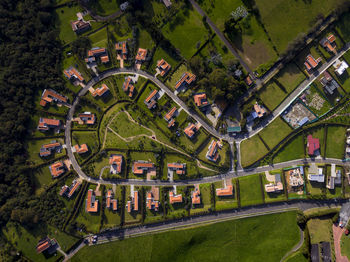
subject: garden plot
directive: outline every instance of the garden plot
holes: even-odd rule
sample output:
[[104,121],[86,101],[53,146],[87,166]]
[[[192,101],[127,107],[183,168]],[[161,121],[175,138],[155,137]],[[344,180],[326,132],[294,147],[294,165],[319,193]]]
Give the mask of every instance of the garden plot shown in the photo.
[[318,90],[313,86],[312,86],[305,90],[305,91],[300,97],[301,101],[316,114],[319,116],[321,116],[327,112],[331,109],[331,105],[330,104]]
[[296,102],[284,111],[282,115],[283,119],[288,122],[291,127],[295,129],[298,128],[308,122],[312,121],[316,119],[316,116],[301,103],[300,102]]

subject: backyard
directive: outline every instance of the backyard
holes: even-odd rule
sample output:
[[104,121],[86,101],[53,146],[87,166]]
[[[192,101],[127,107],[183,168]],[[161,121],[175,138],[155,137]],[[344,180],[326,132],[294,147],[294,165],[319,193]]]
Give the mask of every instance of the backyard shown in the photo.
[[257,135],[253,136],[253,137],[246,139],[242,142],[240,147],[241,151],[241,163],[243,167],[246,167],[252,164],[256,161],[258,160],[268,153],[267,149],[263,143]]
[[241,206],[245,206],[261,204],[263,203],[262,195],[263,193],[261,190],[261,183],[259,175],[252,175],[248,176],[239,178],[239,190]]
[[327,140],[326,153],[326,157],[333,158],[342,159],[344,158],[345,146],[345,139],[346,129],[345,127],[337,126],[329,126],[327,130]]

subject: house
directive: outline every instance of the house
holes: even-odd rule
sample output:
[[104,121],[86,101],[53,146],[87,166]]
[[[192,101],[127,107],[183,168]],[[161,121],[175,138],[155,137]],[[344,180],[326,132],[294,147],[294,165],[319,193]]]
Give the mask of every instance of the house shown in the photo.
[[199,184],[195,184],[194,187],[195,187],[194,189],[191,193],[191,198],[192,206],[201,204],[200,191]]
[[68,99],[68,98],[58,93],[51,89],[45,89],[42,94],[41,98],[40,105],[44,107],[48,103],[55,102],[60,105],[62,104],[66,104]]
[[36,252],[39,254],[43,252],[47,252],[48,254],[52,254],[56,251],[57,245],[57,241],[54,239],[50,239],[47,235],[46,237],[40,240],[39,241],[36,247]]
[[198,130],[197,126],[195,124],[191,123],[184,129],[185,134],[191,139],[193,138],[195,134]]
[[323,77],[321,77],[319,81],[327,92],[331,95],[335,92],[333,91],[336,90],[339,86],[339,85],[326,70],[323,75]]
[[149,191],[147,192],[146,205],[149,210],[159,211],[159,187],[153,186],[152,185],[151,191]]
[[103,48],[95,47],[88,51],[88,56],[89,57],[85,58],[85,62],[89,63],[97,61],[96,60],[96,59],[100,59],[101,63],[107,63],[109,62],[109,58],[108,53],[106,49],[107,48]]
[[168,128],[173,127],[175,125],[175,121],[174,117],[176,117],[177,113],[177,109],[175,106],[166,114],[165,114],[164,118],[168,123]]
[[180,194],[176,194],[176,192],[172,191],[170,191],[169,194],[169,203],[172,204],[178,203],[182,203],[183,199],[182,201],[182,195]]
[[40,131],[48,131],[50,129],[55,129],[59,128],[61,124],[60,122],[61,121],[57,119],[41,118],[40,117],[37,129]]
[[316,59],[310,54],[309,54],[306,59],[305,63],[304,64],[308,72],[309,71],[312,69],[316,68],[318,65],[322,60],[322,58],[320,57],[317,59]]
[[250,75],[248,75],[245,80],[245,83],[249,86],[250,86],[254,83],[253,82],[251,78]]
[[137,52],[137,54],[135,59],[135,61],[136,59],[135,64],[140,64],[146,60],[147,52],[147,50],[145,49],[139,48]]
[[78,124],[83,125],[81,124],[91,125],[95,124],[95,119],[96,121],[95,115],[89,112],[83,112],[85,113],[81,113],[77,116],[79,117],[74,120],[78,122]]
[[124,42],[118,42],[115,46],[115,47],[117,54],[117,59],[121,59],[123,60],[127,59],[128,50],[127,49],[127,45],[126,41],[122,41]]
[[332,34],[330,35],[329,36],[322,39],[321,39],[320,43],[327,51],[332,53],[336,53],[336,42],[335,44],[336,37]]
[[148,171],[153,171],[155,169],[155,165],[153,163],[140,160],[134,162],[132,168],[132,172],[135,174],[140,175],[150,172]]
[[192,84],[196,79],[196,75],[193,74],[189,72],[185,72],[181,77],[179,81],[175,84],[175,88],[176,90],[180,90],[180,89],[184,90]]
[[98,88],[97,88],[91,93],[93,97],[99,96],[100,97],[107,93],[109,90],[108,86],[106,84],[102,84],[102,86]]
[[171,68],[171,65],[167,63],[164,59],[162,59],[157,61],[157,68],[159,71],[161,76],[163,76],[167,74]]
[[171,1],[172,0],[161,0],[164,4],[166,7],[166,8],[170,8],[172,4]]
[[311,163],[309,168],[308,171],[308,180],[311,182],[316,182],[323,183],[325,178],[324,174],[323,173],[323,168],[317,168],[316,164],[315,163]]
[[109,189],[106,194],[106,208],[111,209],[114,211],[117,211],[117,201],[118,203],[117,199],[113,199],[113,191],[110,189]]
[[326,187],[329,189],[333,190],[335,187],[335,185],[340,185],[342,183],[341,180],[341,172],[340,170],[336,170],[336,166],[335,164],[331,164],[331,174],[329,178],[328,176],[328,182]]
[[261,106],[257,103],[255,104],[254,105],[254,110],[258,118],[260,118],[264,116],[266,112],[266,111],[263,106]]
[[153,90],[149,95],[144,101],[144,102],[148,108],[149,109],[150,109],[154,108],[156,104],[156,99],[158,98],[158,94],[159,95],[157,90]]
[[62,161],[57,161],[59,162],[56,162],[49,166],[49,169],[51,174],[53,178],[57,178],[58,177],[64,173],[65,173],[65,167]]
[[207,98],[205,93],[198,93],[200,94],[195,94],[194,97],[194,101],[196,105],[196,106],[201,107],[207,106],[208,104]]
[[345,61],[341,61],[338,59],[334,62],[333,66],[335,69],[336,74],[338,75],[342,75],[346,70],[349,66]]
[[168,163],[167,166],[169,171],[177,172],[175,173],[179,175],[184,175],[186,172],[186,164],[184,163]]
[[224,180],[224,187],[222,188],[217,188],[216,191],[216,195],[220,197],[234,196],[233,195],[233,188],[232,183],[231,181],[227,179],[228,180]]
[[272,183],[265,184],[265,190],[268,194],[269,193],[279,192],[283,190],[283,183],[282,183],[280,174],[276,174],[275,176],[274,174],[274,182]]
[[89,189],[88,192],[86,202],[86,206],[85,211],[88,213],[96,213],[98,210],[98,201],[95,197],[94,191],[91,189]]
[[91,27],[91,26],[90,22],[86,21],[82,18],[75,21],[71,21],[71,25],[72,29],[76,34],[80,34],[90,29]]
[[125,77],[125,80],[123,84],[123,89],[125,93],[128,93],[128,96],[131,97],[133,96],[135,88],[133,84],[133,82],[132,78],[128,76],[129,77]]
[[40,157],[45,157],[49,156],[53,153],[60,153],[62,149],[62,147],[60,143],[56,141],[52,141],[51,143],[47,144],[43,144],[40,149],[40,154],[39,152]]
[[112,154],[109,159],[110,169],[110,173],[113,174],[120,174],[121,172],[123,161],[123,156],[121,155],[116,154]]
[[73,82],[77,82],[75,81],[82,83],[84,80],[83,76],[81,74],[75,67],[72,66],[67,69],[64,70],[64,74],[68,80],[71,80]]
[[68,198],[71,198],[78,189],[80,187],[81,183],[81,182],[76,179],[74,180],[73,180],[72,184],[69,188]]
[[212,141],[209,146],[206,154],[206,158],[211,161],[216,162],[218,160],[219,156],[219,146],[220,148],[222,147],[219,143],[218,141],[212,140]]
[[89,151],[87,144],[82,144],[80,147],[78,144],[74,146],[75,152],[79,154],[83,154]]
[[67,192],[68,192],[69,187],[67,185],[63,185],[65,186],[62,186],[60,191],[59,194],[61,196],[65,195],[66,193]]
[[320,147],[319,139],[317,138],[313,138],[312,135],[308,135],[307,138],[308,155],[309,154],[311,156],[319,155],[319,151]]
[[127,201],[127,203],[126,207],[128,212],[131,213],[133,211],[138,211],[139,209],[138,191],[133,191],[132,189],[131,196],[131,200]]

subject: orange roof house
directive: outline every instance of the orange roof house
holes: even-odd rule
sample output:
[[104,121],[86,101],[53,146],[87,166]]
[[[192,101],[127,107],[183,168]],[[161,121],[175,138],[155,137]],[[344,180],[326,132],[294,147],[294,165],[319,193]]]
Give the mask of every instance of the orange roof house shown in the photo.
[[169,200],[170,204],[181,203],[182,203],[183,199],[182,201],[182,195],[180,194],[174,195],[176,194],[172,191],[170,191],[169,194]]
[[51,89],[45,89],[42,94],[40,104],[42,106],[46,106],[47,103],[55,102],[58,104],[63,104],[67,103],[67,97],[63,96]]
[[167,166],[170,171],[175,171],[176,173],[176,174],[180,175],[184,175],[186,171],[186,164],[184,163],[168,163]]
[[46,251],[50,254],[51,254],[56,251],[56,248],[51,248],[54,247],[58,244],[57,243],[55,239],[51,239],[48,237],[44,237],[46,238],[41,239],[38,243],[36,247],[36,252],[39,254],[45,251]]
[[117,199],[113,199],[113,192],[110,188],[107,192],[106,197],[106,208],[111,209],[114,211],[117,211],[117,201],[118,203]]
[[80,34],[90,29],[91,27],[90,23],[87,21],[82,20],[84,19],[79,19],[81,20],[71,21],[71,25],[72,29],[76,34]]
[[249,86],[250,86],[254,83],[253,82],[250,76],[248,75],[245,80],[245,83]]
[[118,206],[118,202],[117,199],[112,199],[111,201],[112,205],[112,209],[113,211],[117,211],[118,207],[116,206]]
[[147,192],[146,205],[148,209],[158,211],[159,209],[159,187],[152,186],[152,190]]
[[142,161],[136,161],[133,163],[132,170],[134,174],[136,174],[140,175],[145,173],[149,171],[149,169],[154,169],[155,167],[153,163]]
[[185,72],[181,77],[179,81],[175,84],[175,89],[177,90],[181,88],[187,88],[190,84],[196,80],[196,76],[193,74],[189,72]]
[[194,135],[198,130],[196,125],[192,123],[190,123],[184,130],[185,134],[190,138],[193,138]]
[[157,90],[153,90],[150,94],[144,101],[144,102],[147,106],[149,110],[150,109],[154,108],[155,104],[156,104],[156,100],[158,97],[158,92]]
[[143,63],[141,62],[145,61],[147,54],[147,50],[145,49],[139,48],[135,59],[136,59],[135,63]]
[[58,128],[61,125],[60,120],[56,119],[41,118],[39,119],[38,130],[41,131],[46,131],[50,129]]
[[74,146],[75,150],[78,154],[83,154],[89,151],[87,144],[82,144],[80,147],[78,144]]
[[138,211],[139,209],[139,205],[138,201],[139,203],[138,196],[138,191],[134,191],[132,195],[131,200],[127,201],[127,209],[129,213],[132,211]]
[[192,205],[196,205],[201,204],[200,193],[199,185],[197,184],[196,183],[194,191],[191,192],[191,195]]
[[194,100],[195,104],[199,107],[202,107],[208,105],[208,103],[207,98],[205,93],[198,93],[200,94],[195,94],[194,96]]
[[168,73],[171,68],[170,64],[168,64],[164,59],[160,59],[162,60],[157,61],[157,67],[159,70],[161,76],[163,76]]
[[327,37],[322,39],[321,38],[320,44],[329,52],[335,53],[336,51],[336,42],[335,44],[336,37],[332,34]]
[[306,62],[304,64],[309,72],[310,69],[316,68],[321,61],[322,60],[320,56],[316,61],[315,58],[310,54],[309,54],[306,59]]
[[115,46],[116,52],[117,50],[117,55],[119,55],[121,59],[125,60],[127,57],[128,52],[127,49],[127,45],[126,41],[122,41],[124,42],[118,42]]
[[86,212],[91,213],[96,213],[98,210],[98,200],[95,199],[95,195],[92,189],[89,189],[88,192],[86,202],[86,209],[85,207]]
[[106,48],[102,48],[96,47],[88,51],[88,57],[97,56],[101,56],[105,54],[106,52]]
[[68,68],[69,69],[64,70],[64,74],[68,80],[83,82],[84,80],[83,76],[81,74],[75,67],[72,66]]
[[257,114],[257,115],[259,118],[263,117],[266,112],[267,111],[263,108],[265,107],[263,107],[256,103],[255,105],[254,103],[254,109]]
[[166,121],[170,121],[174,116],[177,111],[177,109],[175,105],[164,117]]
[[102,63],[107,63],[111,60],[109,60],[109,56],[107,55],[103,56],[101,56],[100,59]]
[[80,124],[84,124],[91,125],[95,124],[95,119],[96,121],[95,115],[89,112],[83,112],[85,113],[80,113],[78,116],[79,121],[80,119]]
[[65,173],[65,167],[62,161],[58,161],[60,162],[55,162],[55,163],[49,166],[49,169],[51,174],[53,178],[57,178],[58,177],[64,173]]
[[109,159],[110,169],[110,173],[114,174],[118,174],[121,173],[122,166],[123,160],[123,156],[121,155],[116,154],[112,154]]
[[133,84],[132,78],[130,77],[126,77],[124,82],[123,84],[123,88],[124,92],[128,93],[129,97],[132,97],[133,95],[134,90],[135,88]]
[[211,161],[216,162],[218,159],[219,155],[218,148],[219,150],[219,145],[217,141],[213,140],[212,141],[210,145],[209,144],[208,150],[206,156],[207,159]]
[[75,180],[72,182],[72,186],[71,184],[70,189],[68,194],[68,198],[71,198],[78,189],[80,186],[81,184],[82,183],[77,180]]
[[233,182],[224,180],[224,187],[222,188],[217,188],[216,191],[216,195],[220,197],[233,196],[233,188],[232,183]]
[[51,143],[47,144],[43,144],[40,149],[40,154],[39,152],[40,157],[44,157],[49,156],[54,152],[60,152],[62,147],[60,143],[56,141],[52,141]]
[[92,92],[92,96],[94,97],[98,96],[100,97],[107,93],[109,90],[108,86],[106,84],[102,84],[102,86],[98,88],[97,88]]

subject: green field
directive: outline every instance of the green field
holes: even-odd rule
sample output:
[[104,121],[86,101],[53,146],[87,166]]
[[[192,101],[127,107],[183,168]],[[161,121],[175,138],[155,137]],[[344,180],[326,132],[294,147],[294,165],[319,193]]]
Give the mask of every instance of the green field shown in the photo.
[[350,40],[350,14],[346,12],[346,13],[343,14],[341,18],[336,24],[336,29],[339,34],[341,37],[345,42],[349,42]]
[[344,234],[341,239],[341,254],[348,257],[349,260],[350,257],[350,237],[345,235],[346,234]]
[[346,129],[347,128],[343,127],[330,126],[327,130],[327,136],[326,153],[326,157],[333,158],[342,159],[344,158],[345,148],[345,139]]
[[27,147],[27,151],[29,154],[29,158],[26,160],[29,162],[33,165],[36,165],[41,164],[49,160],[53,160],[54,159],[65,155],[66,154],[66,150],[62,148],[61,153],[54,153],[51,155],[47,157],[43,157],[43,158],[39,156],[41,146],[45,144],[48,144],[52,142],[58,142],[62,145],[64,144],[64,140],[62,139],[52,138],[50,139],[30,140],[28,142]]
[[271,150],[273,148],[287,136],[292,130],[292,128],[283,120],[279,117],[276,118],[276,119],[260,132],[259,133],[259,134],[264,141],[268,146]]
[[311,219],[307,222],[307,226],[309,230],[311,244],[316,244],[324,241],[327,242],[333,242],[332,231],[332,220],[328,218],[329,219],[319,218],[314,218],[316,219]]
[[106,27],[90,35],[89,36],[90,41],[91,39],[91,44],[92,48],[97,47],[103,48],[107,48],[108,43],[107,36],[107,29]]
[[299,240],[300,235],[296,222],[296,215],[294,211],[286,213],[276,214],[219,223],[210,226],[206,226],[185,230],[174,231],[128,239],[107,244],[85,247],[72,258],[72,261],[128,261],[193,261],[193,257],[198,261],[255,261],[258,256],[260,260],[268,261],[279,261]]
[[295,253],[285,260],[287,262],[307,262],[309,261],[308,258],[306,258],[301,252],[297,252]]
[[207,31],[203,24],[202,20],[200,16],[197,12],[193,10],[186,9],[183,11],[179,11],[174,18],[163,27],[162,31],[165,37],[170,40],[173,45],[180,50],[181,54],[187,59],[191,58],[195,53],[197,49],[196,45],[200,45],[204,44],[207,35]]
[[191,215],[205,211],[207,211],[212,207],[211,202],[211,197],[212,199],[211,192],[211,184],[200,184],[200,192],[201,204],[196,206],[195,208],[191,208],[190,212],[191,214]]
[[97,1],[90,1],[90,3],[89,7],[93,10],[98,14],[103,16],[107,16],[119,11],[119,5],[117,0],[99,0]]
[[34,173],[33,180],[35,187],[35,194],[38,195],[48,188],[53,182],[54,184],[54,179],[53,179],[49,169],[48,165],[35,170],[33,173]]
[[261,204],[263,203],[261,188],[261,184],[259,175],[252,175],[248,176],[239,178],[239,186],[241,206],[245,206]]
[[274,163],[278,163],[287,161],[291,160],[304,158],[304,139],[302,135],[297,135],[296,137],[292,139],[281,149],[278,152],[274,157],[273,160]]
[[287,65],[276,75],[275,79],[285,88],[288,93],[291,93],[305,78],[305,76],[298,68],[295,63],[292,62]]
[[253,136],[253,137],[246,139],[242,142],[240,146],[241,152],[241,163],[243,167],[246,167],[252,164],[256,161],[261,158],[269,152],[263,143],[259,138],[257,135]]
[[270,111],[274,110],[286,97],[287,97],[288,93],[280,88],[275,82],[271,81],[269,81],[264,87],[259,90],[259,95],[264,104],[265,104]]

